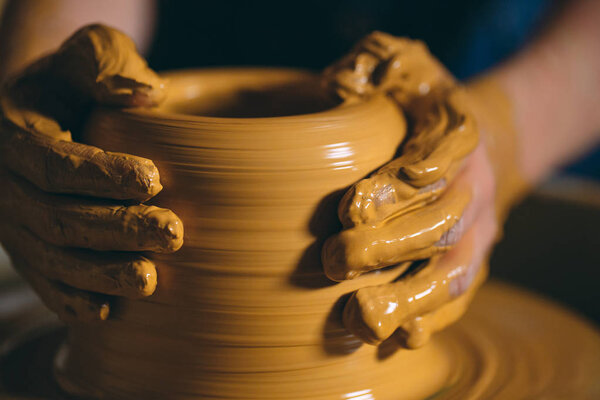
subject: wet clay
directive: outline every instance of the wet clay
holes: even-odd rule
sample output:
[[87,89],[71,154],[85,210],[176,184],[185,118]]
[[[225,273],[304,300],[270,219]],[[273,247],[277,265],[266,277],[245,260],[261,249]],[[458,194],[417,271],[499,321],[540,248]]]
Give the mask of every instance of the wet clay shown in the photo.
[[[354,53],[324,73],[327,88],[337,83],[338,104],[301,72],[291,81],[285,71],[266,73],[257,70],[211,71],[203,81],[200,73],[175,76],[170,101],[154,111],[99,112],[90,124],[89,140],[104,149],[139,154],[157,162],[170,188],[155,200],[183,216],[188,231],[185,248],[167,261],[171,269],[180,260],[187,270],[203,277],[196,287],[202,299],[195,308],[189,298],[184,305],[204,316],[206,326],[181,325],[176,334],[204,339],[188,347],[210,347],[209,354],[196,356],[206,360],[196,373],[205,388],[215,386],[214,396],[240,397],[214,383],[231,379],[218,374],[229,367],[247,373],[265,368],[277,370],[278,363],[300,357],[308,375],[296,375],[301,380],[335,379],[335,373],[326,369],[332,337],[325,327],[319,340],[307,334],[298,342],[299,334],[314,326],[301,318],[337,319],[334,304],[343,305],[343,295],[353,293],[343,312],[346,328],[367,343],[378,344],[392,335],[400,327],[410,348],[422,345],[434,331],[457,319],[486,273],[481,268],[471,288],[456,301],[450,288],[454,274],[466,273],[457,267],[449,271],[431,266],[410,280],[397,280],[409,265],[405,263],[396,268],[335,285],[326,285],[304,295],[321,303],[301,302],[292,289],[271,280],[285,271],[308,286],[318,285],[320,265],[314,255],[334,225],[323,220],[309,224],[316,251],[296,255],[297,263],[276,261],[275,255],[291,257],[294,248],[309,248],[299,223],[316,219],[306,212],[317,204],[330,209],[336,198],[328,195],[331,190],[342,189],[393,156],[410,128],[401,156],[352,188],[340,203],[339,214],[345,230],[326,243],[322,261],[329,279],[346,280],[381,267],[428,257],[446,251],[454,244],[448,237],[471,198],[468,192],[449,184],[460,168],[461,160],[477,146],[477,130],[465,104],[465,94],[420,43],[375,33],[360,43]],[[131,383],[94,383],[79,360],[94,356],[94,366],[111,360],[109,347],[102,349],[102,358],[76,344],[89,342],[84,328],[71,327],[70,348],[58,366],[65,386],[97,387],[101,394],[108,387],[125,390]],[[151,301],[156,308],[177,286],[177,279],[165,275],[160,256],[154,256],[162,283]],[[284,340],[275,333],[285,329],[284,313],[262,309],[288,303],[287,309],[303,327]],[[265,363],[263,368],[254,358],[248,367],[241,351],[228,354],[236,363],[228,364],[218,348],[242,347],[254,341],[251,353]],[[349,385],[341,380],[330,393],[302,391],[289,382],[293,397],[328,398]],[[385,362],[377,362],[366,375],[362,359],[361,368],[345,377],[361,374],[372,391]],[[251,282],[250,276],[259,272],[265,286],[255,293],[235,281],[235,272]],[[110,328],[122,318],[118,314],[93,334],[128,333],[124,327]],[[282,325],[260,331],[256,306],[267,319],[277,316]],[[153,339],[142,312],[135,312],[137,324],[144,325],[145,345]],[[305,344],[323,346],[323,358],[301,352]],[[220,310],[230,315],[233,332],[218,323]],[[357,128],[372,141],[380,131],[379,149],[363,136],[352,143]],[[168,346],[163,329],[162,345],[174,360],[178,345]],[[375,103],[380,108],[367,119],[360,110]],[[266,385],[257,378],[244,386],[247,393],[254,393],[253,384]],[[226,294],[228,286],[232,285],[243,306]],[[105,368],[113,375],[126,366],[122,363]],[[127,316],[129,300],[116,306]],[[242,252],[249,252],[242,265],[234,261]],[[358,167],[361,155],[370,161],[363,170]],[[307,266],[314,270],[312,280],[301,272]],[[248,322],[232,310],[242,306]],[[259,337],[237,335],[240,331],[261,333]],[[181,289],[172,301],[176,303],[187,295]],[[354,73],[366,75],[355,80],[343,81]],[[153,393],[160,393],[173,384],[153,388]],[[337,240],[335,248],[344,250],[343,254],[328,251]],[[195,280],[193,274],[185,278],[187,288]],[[381,398],[398,396],[396,392],[383,393]],[[374,85],[352,87],[352,81]],[[116,354],[134,350],[115,347]],[[99,132],[117,132],[106,139]],[[372,243],[366,249],[356,245],[361,242]],[[184,275],[182,265],[172,273]],[[177,322],[157,320],[171,327]],[[368,305],[353,313],[359,303]],[[131,354],[131,359],[140,360],[139,354]],[[277,297],[278,292],[285,293],[285,300]],[[334,347],[352,347],[337,342]],[[256,351],[263,348],[270,357]],[[320,133],[314,143],[313,131]],[[227,270],[227,278],[217,279]]]
[[[170,189],[152,201],[184,215],[192,243],[175,256],[154,256],[128,261],[108,255],[99,270],[84,252],[66,257],[22,230],[12,235],[14,252],[20,242],[31,244],[44,261],[38,272],[48,278],[82,289],[130,298],[114,302],[116,314],[86,339],[87,319],[71,322],[69,350],[62,352],[57,367],[63,386],[76,393],[82,387],[94,395],[116,390],[109,397],[125,396],[137,379],[96,383],[83,366],[111,362],[110,351],[120,355],[137,350],[119,348],[123,336],[144,325],[144,345],[153,340],[152,322],[178,327],[172,343],[192,335],[188,348],[212,346],[205,360],[224,364],[215,370],[205,364],[173,378],[211,387],[230,366],[250,374],[282,361],[291,347],[309,373],[298,378],[330,376],[328,352],[360,344],[344,331],[352,345],[326,331],[342,313],[336,310],[352,292],[343,312],[343,323],[358,339],[378,345],[399,329],[397,342],[413,348],[423,345],[433,332],[458,319],[487,273],[484,267],[468,280],[474,284],[458,298],[452,287],[457,275],[469,274],[470,248],[458,257],[462,260],[450,269],[438,268],[434,256],[422,271],[407,270],[410,261],[431,257],[452,248],[470,193],[451,184],[466,156],[477,146],[478,132],[466,105],[466,94],[421,43],[377,33],[368,36],[345,58],[324,73],[324,88],[320,88],[316,78],[301,72],[248,70],[212,71],[173,75],[174,91],[167,103],[151,111],[99,110],[91,121],[87,140],[110,152],[87,146],[80,157],[63,126],[72,120],[53,109],[49,116],[39,111],[44,93],[34,92],[54,66],[62,66],[74,92],[91,94],[90,101],[129,106],[138,93],[164,91],[164,80],[153,74],[135,53],[129,40],[118,32],[91,26],[74,35],[53,55],[40,61],[11,86],[2,103],[3,121],[14,127],[1,147],[54,150],[60,163],[67,159],[78,172],[89,167],[88,181],[105,190],[102,177],[113,177],[116,171],[95,171],[103,156],[141,167],[124,181],[144,196],[136,197],[125,191],[122,198],[145,200],[162,190],[152,158],[157,162]],[[170,210],[153,206],[101,206],[61,201],[51,207],[75,222],[57,238],[69,244],[101,250],[127,248],[129,240],[141,249],[169,253],[181,247],[182,225]],[[305,313],[326,321],[320,342],[308,333],[299,341],[272,342],[278,328],[263,329],[261,335],[236,336],[240,332],[252,332],[259,315],[287,317],[284,311],[263,310],[287,301],[296,323],[314,329]],[[322,257],[326,275],[333,280],[355,279],[356,283],[329,284],[323,280],[316,254],[324,238],[335,231],[335,222],[324,214],[340,198],[330,190],[341,190],[392,157],[401,143],[400,156],[348,190],[337,211],[345,231],[326,242]],[[155,263],[165,288],[146,302],[200,314],[203,327],[171,310],[165,320],[147,315],[138,310],[129,329],[128,306],[137,307],[136,298],[153,294],[157,281]],[[96,221],[111,230],[123,230],[123,217],[130,232],[125,240],[107,236],[91,243],[82,232]],[[46,191],[65,186],[11,162],[12,167]],[[288,276],[288,286],[319,290],[297,311],[294,292],[272,278]],[[39,211],[23,217],[37,234],[43,235],[51,213]],[[229,349],[243,347],[250,341],[254,355],[267,363],[245,367],[243,352],[228,354]],[[155,346],[167,347],[169,358],[178,354],[178,348],[166,346],[169,328],[154,334]],[[234,281],[236,274],[253,283],[257,273],[267,286],[255,292]],[[323,346],[325,357],[308,356],[299,349],[306,344]],[[325,398],[335,393],[307,394],[289,384],[295,397]],[[84,347],[86,343],[108,344],[99,357]],[[37,198],[17,185],[18,204]],[[220,311],[232,318],[234,331],[218,322]],[[107,374],[124,373],[127,363],[106,367]],[[365,381],[370,388],[383,366],[378,364]],[[181,288],[174,294],[179,278],[203,294]],[[361,274],[392,265],[397,267],[357,279]],[[212,395],[239,397],[219,386]],[[175,386],[175,381],[151,390],[155,395]],[[91,314],[106,320],[105,304]],[[36,262],[21,248],[21,258],[32,265]],[[231,365],[224,361],[224,353],[237,361]],[[264,347],[272,353],[271,358],[259,354]],[[247,251],[244,264],[234,259]],[[53,204],[52,196],[47,195],[42,204]],[[307,227],[313,243],[304,242]],[[170,364],[153,351],[162,366]],[[285,301],[268,291],[285,293]],[[227,272],[220,289],[217,278]],[[86,194],[84,181],[77,192]],[[144,356],[130,354],[138,363]],[[103,194],[121,199],[109,190]],[[147,359],[142,370],[153,364]]]
[[[5,153],[25,143],[24,149],[55,152],[57,162],[90,171],[78,190],[118,198],[145,200],[162,190],[154,159],[168,188],[151,202],[174,210],[187,222],[186,245],[179,253],[169,254],[181,247],[183,231],[172,211],[154,206],[102,206],[84,201],[70,204],[46,194],[41,205],[52,204],[72,223],[55,239],[101,250],[137,245],[160,253],[125,262],[116,254],[107,254],[100,274],[85,252],[66,258],[23,230],[6,239],[28,264],[35,264],[21,243],[33,243],[33,253],[42,258],[39,274],[86,290],[127,297],[113,301],[108,321],[108,302],[82,299],[17,265],[55,312],[66,304],[69,311],[96,317],[67,319],[70,339],[57,358],[56,369],[60,384],[71,393],[115,399],[152,398],[310,399],[427,398],[456,384],[458,357],[450,358],[447,344],[406,352],[402,347],[419,348],[437,331],[460,318],[488,271],[484,266],[475,274],[467,269],[472,249],[456,254],[452,268],[437,268],[437,254],[452,248],[470,193],[451,184],[465,157],[476,147],[478,136],[466,94],[420,43],[376,33],[369,36],[348,56],[325,72],[324,91],[316,77],[300,71],[245,69],[180,72],[171,76],[173,90],[167,102],[154,110],[98,109],[91,121],[85,138],[108,152],[90,146],[79,154],[60,116],[28,111],[45,94],[34,91],[53,64],[63,66],[67,75],[75,74],[71,89],[92,95],[90,101],[132,106],[137,94],[164,90],[163,79],[156,77],[138,57],[130,61],[131,43],[113,31],[91,27],[66,42],[58,53],[42,61],[12,87],[15,95],[3,96],[3,121],[14,128],[2,145]],[[12,200],[31,208],[23,217],[43,236],[49,213],[37,207],[26,185],[18,184]],[[47,191],[64,186],[12,159],[16,171]],[[106,236],[90,245],[82,227],[102,223],[110,231],[129,229],[125,239]],[[123,174],[126,188],[134,188],[119,195],[108,168],[119,156],[132,174]],[[323,260],[328,278],[344,281],[335,285],[325,279],[319,260],[320,245],[338,228],[332,216],[336,203],[344,231],[326,243]],[[486,143],[495,161],[512,152],[514,145],[502,143],[497,151],[491,140]],[[501,206],[516,196],[516,183],[503,183]],[[400,156],[354,186],[338,201],[347,187],[392,158],[401,144]],[[469,275],[469,290],[457,297],[456,275]],[[429,265],[421,267],[404,262],[430,257]],[[345,252],[328,251],[332,242]],[[479,92],[497,92],[490,84]],[[42,295],[60,291],[60,299]],[[355,245],[361,242],[371,243],[366,249]],[[364,346],[359,339],[378,346]],[[395,264],[385,271],[373,270]]]
[[[434,333],[454,322],[463,314],[474,294],[487,276],[487,264],[475,269],[468,269],[473,250],[466,248],[459,254],[453,254],[453,268],[437,268],[436,258],[431,259],[429,269],[434,271],[424,271],[407,282],[403,280],[377,287],[359,289],[351,298],[344,310],[344,324],[349,330],[368,343],[377,344],[388,338],[399,328],[398,333],[405,336],[405,345],[410,348],[422,347]],[[486,153],[491,162],[496,185],[494,200],[496,219],[503,223],[512,205],[523,197],[531,186],[522,176],[517,133],[515,127],[512,106],[500,83],[491,75],[468,84],[462,107],[474,116],[477,120]],[[446,209],[439,214],[435,213],[437,207],[429,207],[406,215],[402,209],[396,212],[401,216],[402,228],[411,223],[410,215],[420,216],[416,226],[421,226],[418,244],[422,246],[431,246],[436,250],[442,250],[442,245],[447,244],[447,239],[434,242],[427,237],[433,233],[427,227],[435,226],[445,231],[443,237],[448,238],[460,223],[459,216]],[[374,248],[381,244],[386,247],[394,249],[403,256],[400,260],[420,258],[395,243],[399,236],[386,240],[385,229],[376,226],[366,228],[373,231],[371,239],[358,241],[372,243]],[[459,277],[471,283],[464,293],[457,297],[454,287]],[[460,188],[450,188],[439,201],[437,205],[445,203],[444,197],[452,196],[453,200],[460,199]],[[379,250],[378,259],[393,260],[395,253],[387,255]],[[426,248],[421,250],[423,257],[431,255],[432,251]],[[376,194],[374,205],[385,203]],[[450,230],[441,223],[453,220]],[[470,240],[468,235],[462,239],[464,244]],[[496,236],[496,242],[502,235],[501,229]],[[444,250],[451,249],[452,240]],[[344,231],[340,236],[347,235],[349,231]],[[393,232],[401,232],[400,226]],[[363,256],[363,265],[368,265]],[[389,165],[399,162],[395,159]],[[390,219],[399,218],[394,214]],[[379,178],[376,173],[374,181]]]
[[455,252],[448,266],[438,266],[438,256],[428,261],[423,269],[416,274],[409,274],[402,279],[383,285],[362,288],[352,294],[344,309],[343,319],[345,327],[368,344],[378,345],[396,333],[403,337],[406,347],[415,349],[426,344],[431,335],[456,321],[462,314],[475,293],[487,276],[487,265],[475,270],[475,276],[470,279],[470,284],[465,293],[458,295],[453,287],[458,275],[473,273],[469,268],[473,252],[467,247],[465,251]]
[[[105,150],[133,153],[155,160],[166,188],[151,203],[174,210],[186,223],[185,244],[176,254],[148,254],[157,267],[159,284],[153,296],[142,300],[116,300],[112,317],[99,324],[70,324],[68,346],[58,361],[58,373],[64,387],[77,391],[78,387],[113,399],[148,398],[219,398],[328,399],[369,389],[377,399],[398,399],[399,387],[407,397],[426,397],[441,389],[451,368],[440,349],[428,347],[412,352],[399,351],[382,360],[377,347],[364,345],[342,326],[342,308],[347,295],[362,287],[390,283],[404,271],[403,267],[369,274],[336,284],[324,277],[320,257],[321,244],[338,229],[335,213],[342,191],[393,157],[405,134],[405,121],[394,102],[382,94],[359,103],[332,102],[319,87],[319,78],[303,72],[288,70],[221,69],[172,74],[170,94],[165,104],[154,110],[98,110],[89,125],[87,140]],[[202,116],[212,96],[222,99],[219,114],[231,114],[250,92],[268,91],[279,108],[277,117],[231,118]],[[306,95],[329,108],[309,114],[294,115],[298,100],[291,104],[285,99]],[[385,377],[404,375],[405,383]],[[283,85],[287,97],[277,97]],[[185,113],[178,113],[180,105],[185,103]],[[387,345],[401,348],[398,341]],[[307,93],[298,94],[290,86]]]
[[[551,398],[594,399],[600,396],[597,380],[600,369],[600,336],[595,327],[561,307],[524,291],[493,281],[484,285],[477,293],[473,303],[460,321],[434,337],[430,344],[445,355],[439,359],[450,365],[443,388],[435,395],[435,399],[479,399]],[[4,313],[0,319],[0,347],[4,350],[0,355],[0,397],[16,400],[45,399],[74,399],[60,394],[51,379],[51,358],[63,337],[61,332],[50,333],[44,324],[51,316],[42,306],[32,307],[30,301],[19,307],[13,307],[10,314]],[[398,399],[411,398],[401,394],[410,392],[403,377],[390,371],[390,379],[398,382]],[[368,389],[348,394],[346,398],[359,400],[379,398]],[[4,290],[0,298],[3,305],[16,298],[23,298],[24,294],[15,290]],[[384,359],[392,355],[396,348],[387,345],[382,347],[379,357]],[[415,364],[419,372],[426,373],[425,367]],[[27,298],[35,300],[34,293],[30,292]]]
[[[135,153],[155,160],[166,188],[153,202],[176,212],[186,223],[186,245],[176,254],[149,256],[157,266],[159,284],[153,296],[143,300],[120,300],[114,304],[115,316],[100,324],[71,323],[68,344],[56,362],[60,382],[67,390],[118,399],[148,398],[250,398],[297,399],[359,398],[366,393],[378,399],[423,398],[434,394],[447,385],[453,367],[443,349],[434,345],[411,351],[400,349],[404,346],[419,347],[435,332],[460,317],[486,273],[482,268],[470,290],[450,302],[447,271],[425,269],[404,293],[399,278],[409,267],[406,263],[335,284],[324,278],[319,258],[321,243],[336,230],[335,213],[342,191],[393,156],[405,137],[406,121],[394,100],[379,94],[360,101],[336,101],[320,90],[317,76],[290,70],[219,69],[170,75],[171,93],[165,104],[154,110],[98,110],[89,126],[87,140],[107,150]],[[400,327],[399,333],[378,347],[365,345],[343,327],[342,315],[347,296],[362,288],[379,288],[395,294],[398,307],[386,329]],[[234,118],[236,110],[248,110],[244,105],[249,98],[252,103],[264,101],[253,118]],[[420,293],[419,302],[427,302],[424,316],[411,313],[408,293]],[[318,104],[325,109],[304,115],[304,104]],[[276,117],[265,117],[265,104],[276,104]],[[372,341],[378,343],[392,332],[386,332]],[[465,204],[469,195],[457,196]],[[218,108],[209,99],[218,98]],[[460,216],[456,212],[448,224]],[[447,215],[447,207],[439,215]]]
[[[29,227],[31,231],[51,244],[58,246],[70,245],[79,248],[89,248],[97,250],[130,249],[137,247],[141,250],[163,253],[169,253],[177,250],[183,245],[183,227],[172,211],[154,206],[130,205],[132,206],[116,205],[111,202],[55,195],[39,191],[22,179],[6,174],[2,181],[11,195],[1,198],[2,209],[13,209],[13,215],[3,216]],[[90,226],[98,227],[97,231],[104,233],[90,239]],[[63,227],[53,222],[59,217]]]
[[[348,102],[361,102],[374,95],[384,94],[395,102],[398,110],[408,121],[407,139],[402,145],[397,158],[366,178],[353,185],[340,202],[338,213],[345,229],[325,243],[322,258],[327,277],[337,281],[355,278],[366,272],[410,261],[426,259],[449,250],[456,242],[461,230],[461,218],[471,198],[470,189],[451,184],[463,164],[463,159],[474,150],[478,142],[478,129],[469,109],[466,92],[429,52],[423,43],[375,31],[359,42],[351,52],[324,72],[324,85]],[[461,308],[463,302],[452,303],[458,292],[450,290],[453,280],[462,275],[472,273],[468,269],[472,251],[464,251],[463,260],[452,269],[438,268],[435,262],[430,262],[426,271],[391,284],[361,289],[351,297],[344,311],[344,322],[349,331],[368,343],[377,344],[391,336],[398,328],[402,328],[411,347],[425,342],[435,327],[440,328],[447,312],[454,315],[453,307]],[[457,305],[433,312],[447,302]],[[483,279],[478,279],[468,291],[474,291]],[[465,298],[471,298],[473,293],[464,293]],[[481,268],[479,275],[483,277],[485,268]]]

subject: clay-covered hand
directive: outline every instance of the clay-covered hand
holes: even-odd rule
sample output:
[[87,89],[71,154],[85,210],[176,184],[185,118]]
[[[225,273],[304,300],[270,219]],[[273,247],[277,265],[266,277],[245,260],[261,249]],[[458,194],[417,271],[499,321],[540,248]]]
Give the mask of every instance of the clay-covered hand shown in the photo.
[[183,224],[171,210],[140,204],[162,190],[157,169],[151,160],[125,154],[106,152],[94,147],[72,141],[71,131],[75,134],[80,130],[90,109],[96,104],[123,107],[154,106],[163,99],[165,90],[164,82],[151,70],[137,52],[131,39],[119,31],[100,25],[92,25],[83,28],[62,44],[57,51],[37,61],[5,85],[0,96],[0,180],[5,193],[0,198],[0,241],[11,257],[13,264],[35,289],[44,302],[64,320],[105,320],[109,315],[110,295],[134,298],[152,295],[157,285],[156,267],[140,251],[171,253],[181,247],[183,239]]
[[398,270],[398,278],[387,285],[363,288],[353,293],[344,310],[344,323],[347,329],[368,343],[378,344],[398,330],[408,347],[417,347],[425,343],[432,332],[442,328],[462,315],[475,289],[485,279],[486,267],[481,268],[496,233],[496,217],[494,207],[494,175],[484,147],[478,144],[479,134],[467,104],[466,93],[422,43],[375,32],[361,41],[350,54],[326,70],[324,74],[326,84],[342,98],[357,102],[374,95],[387,95],[397,103],[399,110],[407,118],[407,135],[397,158],[351,187],[340,202],[338,213],[345,230],[325,242],[322,255],[323,263],[327,277],[337,281],[356,278],[363,273],[395,265]]

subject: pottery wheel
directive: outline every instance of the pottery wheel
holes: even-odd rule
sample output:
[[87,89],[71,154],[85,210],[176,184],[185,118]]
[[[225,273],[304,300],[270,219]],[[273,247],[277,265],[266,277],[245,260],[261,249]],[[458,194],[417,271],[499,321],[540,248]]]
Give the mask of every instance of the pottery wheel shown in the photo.
[[[432,345],[443,346],[455,361],[455,370],[434,399],[490,399],[553,398],[585,399],[600,398],[600,334],[594,326],[558,305],[520,289],[496,282],[489,282],[480,290],[468,312],[457,324],[435,336]],[[2,291],[0,298],[0,399],[67,399],[58,389],[52,378],[51,368],[53,355],[64,338],[65,330],[39,302],[28,287],[17,285]]]

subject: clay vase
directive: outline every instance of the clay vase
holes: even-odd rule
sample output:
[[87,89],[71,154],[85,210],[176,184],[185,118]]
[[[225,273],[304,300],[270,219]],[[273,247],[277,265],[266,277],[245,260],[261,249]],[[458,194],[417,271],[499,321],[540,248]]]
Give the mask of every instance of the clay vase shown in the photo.
[[452,357],[435,341],[419,350],[403,350],[393,338],[378,347],[363,344],[346,332],[341,323],[341,309],[347,295],[360,287],[392,281],[398,274],[393,268],[343,283],[329,282],[321,270],[320,249],[324,239],[341,228],[336,215],[337,204],[345,188],[394,157],[407,129],[404,116],[384,95],[355,105],[330,100],[311,73],[294,70],[266,69],[189,70],[167,74],[170,84],[169,98],[161,107],[150,110],[97,109],[87,130],[86,141],[107,150],[129,153],[153,159],[159,169],[164,189],[151,203],[171,209],[181,217],[185,225],[184,247],[169,255],[147,254],[157,265],[159,287],[153,296],[139,300],[115,299],[110,320],[100,323],[70,325],[67,342],[56,358],[56,374],[61,385],[69,392],[105,399],[280,399],[362,399],[392,400],[431,397],[453,379]]

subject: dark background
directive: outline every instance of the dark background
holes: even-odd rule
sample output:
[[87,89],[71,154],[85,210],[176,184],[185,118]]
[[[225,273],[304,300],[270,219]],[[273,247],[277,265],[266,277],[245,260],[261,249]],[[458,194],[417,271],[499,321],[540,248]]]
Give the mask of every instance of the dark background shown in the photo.
[[537,29],[544,16],[551,11],[551,0],[436,0],[404,1],[400,0],[292,1],[216,1],[204,2],[168,0],[159,2],[159,17],[157,38],[149,57],[150,64],[157,69],[185,68],[193,66],[258,65],[302,67],[320,70],[346,53],[357,40],[374,30],[424,40],[433,52],[458,78],[466,78],[494,64],[516,50]]

